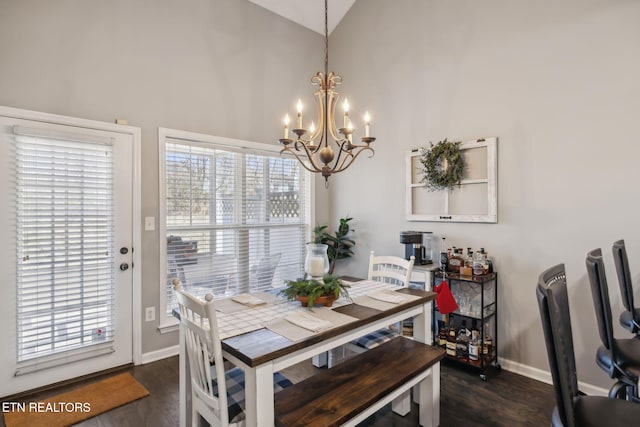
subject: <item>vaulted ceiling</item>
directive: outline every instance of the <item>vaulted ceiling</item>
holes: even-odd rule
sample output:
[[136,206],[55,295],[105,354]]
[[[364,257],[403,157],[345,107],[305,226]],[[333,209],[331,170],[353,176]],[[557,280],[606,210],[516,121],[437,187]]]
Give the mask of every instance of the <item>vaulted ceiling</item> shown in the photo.
[[[316,32],[324,34],[324,0],[249,0],[251,2]],[[330,34],[354,3],[356,0],[329,0],[328,5],[328,30]]]

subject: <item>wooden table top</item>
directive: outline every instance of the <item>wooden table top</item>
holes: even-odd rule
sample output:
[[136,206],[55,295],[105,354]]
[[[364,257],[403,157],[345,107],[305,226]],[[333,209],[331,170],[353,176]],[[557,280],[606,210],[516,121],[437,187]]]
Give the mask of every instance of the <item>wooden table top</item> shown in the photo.
[[396,292],[409,294],[419,297],[398,305],[388,310],[383,311],[354,304],[344,305],[333,309],[337,312],[351,316],[359,320],[316,334],[304,340],[294,342],[268,329],[264,328],[222,340],[223,350],[241,360],[249,366],[254,367],[301,349],[357,328],[372,322],[402,311],[409,308],[424,304],[435,299],[437,293],[415,289],[403,288]]

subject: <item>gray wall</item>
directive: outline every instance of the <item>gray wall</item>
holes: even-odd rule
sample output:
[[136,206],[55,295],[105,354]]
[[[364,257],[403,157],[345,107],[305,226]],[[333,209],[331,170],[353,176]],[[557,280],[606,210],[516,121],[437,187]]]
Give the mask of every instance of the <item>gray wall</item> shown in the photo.
[[[260,142],[275,142],[281,133],[281,122],[286,110],[293,114],[295,99],[313,92],[308,79],[324,64],[317,51],[322,49],[322,37],[243,0],[116,0],[107,2],[94,0],[30,0],[20,1],[0,0],[0,105],[111,122],[117,118],[127,119],[130,125],[142,128],[142,215],[158,217],[158,153],[157,130],[158,126]],[[157,231],[143,231],[142,264],[142,307],[158,306],[160,274],[158,264],[160,238]],[[143,323],[142,352],[146,353],[177,344],[177,333],[159,334],[156,323]]]
[[[403,256],[397,232],[410,229],[426,230],[447,238],[447,245],[483,247],[495,257],[499,278],[500,356],[508,360],[502,365],[534,376],[549,369],[533,290],[539,273],[550,265],[566,263],[580,380],[607,389],[611,382],[594,364],[595,351],[599,343],[584,261],[587,250],[603,247],[615,318],[622,308],[610,250],[613,240],[626,238],[634,280],[640,284],[640,236],[638,224],[638,159],[640,155],[640,25],[640,1],[581,0],[532,2],[499,0],[469,1],[370,0],[357,2],[332,36],[331,60],[344,79],[341,91],[348,95],[355,111],[367,107],[372,115],[372,134],[377,137],[375,158],[363,159],[332,183],[331,216],[353,215],[358,256],[341,267],[353,274],[365,274],[369,250]],[[404,151],[443,139],[464,140],[490,136],[498,136],[498,224],[446,224],[431,222],[406,222],[404,210]],[[615,329],[618,336],[626,335],[621,328]]]
[[[637,170],[640,99],[640,4],[636,1],[572,0],[561,3],[514,1],[359,0],[331,36],[330,67],[345,78],[339,91],[349,97],[356,125],[366,107],[371,112],[376,154],[372,159],[360,158],[346,173],[332,177],[329,192],[319,185],[318,220],[354,215],[357,256],[339,267],[345,273],[365,275],[369,249],[402,256],[397,232],[408,229],[428,230],[447,238],[448,245],[484,247],[495,257],[500,276],[500,351],[510,368],[533,375],[548,370],[534,296],[535,277],[547,266],[561,262],[567,263],[580,379],[606,388],[610,381],[594,365],[594,352],[599,342],[584,267],[585,252],[601,245],[605,250],[614,314],[622,309],[609,250],[614,239],[626,238],[635,280],[639,277],[640,238],[636,218],[638,209]],[[268,143],[279,136],[282,115],[300,95],[308,106],[311,98],[310,76],[322,67],[322,37],[242,0],[66,0],[0,0],[0,105],[106,121],[122,118],[143,129],[142,216],[158,216],[157,127],[161,126]],[[404,151],[444,138],[465,140],[486,136],[499,137],[499,224],[408,223],[404,215]],[[143,307],[158,304],[158,232],[143,232]],[[160,335],[153,323],[143,323],[143,353],[177,344],[177,334]]]

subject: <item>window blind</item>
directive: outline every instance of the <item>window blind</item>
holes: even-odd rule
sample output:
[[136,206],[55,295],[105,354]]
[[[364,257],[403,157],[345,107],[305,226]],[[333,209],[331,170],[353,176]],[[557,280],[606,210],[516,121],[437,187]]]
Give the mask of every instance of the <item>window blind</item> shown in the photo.
[[179,278],[184,289],[199,296],[211,293],[217,298],[243,293],[271,289],[302,275],[305,246],[309,236],[309,174],[293,159],[280,157],[278,153],[168,138],[165,147],[166,245],[167,283],[166,288],[167,314],[174,306],[172,279]]
[[17,331],[19,372],[33,371],[35,366],[49,366],[66,362],[67,357],[76,360],[83,357],[91,357],[98,353],[113,351],[111,345],[115,332],[113,328],[114,298],[112,287],[114,277],[113,163],[112,146],[104,141],[93,139],[83,141],[81,136],[66,137],[60,134],[45,135],[39,130],[31,132],[27,129],[15,127],[14,131],[16,166],[15,198],[17,209]]

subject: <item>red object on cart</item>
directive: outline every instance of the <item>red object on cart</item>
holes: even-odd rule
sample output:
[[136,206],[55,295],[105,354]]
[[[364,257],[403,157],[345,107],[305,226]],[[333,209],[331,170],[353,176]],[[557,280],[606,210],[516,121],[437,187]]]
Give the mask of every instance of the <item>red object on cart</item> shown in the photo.
[[450,289],[447,281],[444,278],[438,285],[434,286],[434,291],[438,294],[435,301],[439,312],[442,314],[448,314],[457,310],[458,309],[458,305]]

